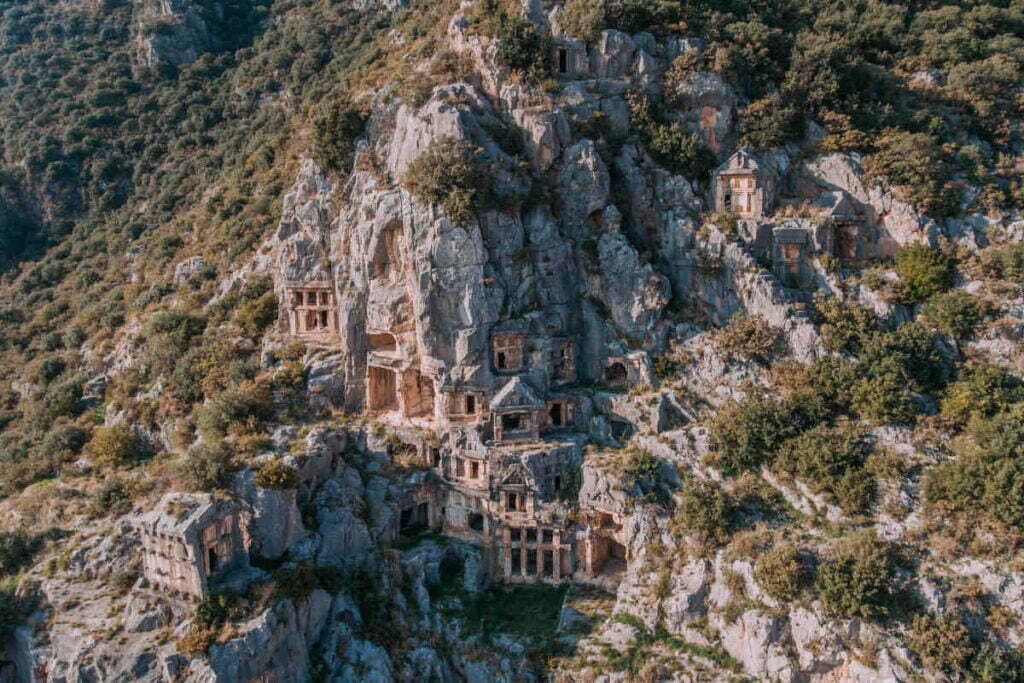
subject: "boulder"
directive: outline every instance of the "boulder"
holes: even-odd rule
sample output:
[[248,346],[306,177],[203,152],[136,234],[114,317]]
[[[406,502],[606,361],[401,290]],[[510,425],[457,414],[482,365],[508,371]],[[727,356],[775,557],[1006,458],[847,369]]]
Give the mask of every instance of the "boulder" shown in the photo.
[[255,484],[255,471],[246,469],[236,474],[233,486],[235,493],[249,504],[252,514],[248,528],[251,541],[250,553],[256,557],[273,560],[281,557],[291,545],[303,538],[306,533],[297,502],[297,493],[295,489],[263,489]]

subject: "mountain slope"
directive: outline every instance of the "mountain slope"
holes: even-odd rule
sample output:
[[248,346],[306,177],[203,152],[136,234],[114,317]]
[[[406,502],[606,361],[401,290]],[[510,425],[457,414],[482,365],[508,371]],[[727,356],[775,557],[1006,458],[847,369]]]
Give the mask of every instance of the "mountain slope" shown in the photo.
[[[6,679],[251,680],[262,675],[287,680],[735,679],[858,680],[909,676],[1009,680],[1019,671],[1021,371],[1021,126],[1024,7],[1019,3],[677,3],[652,0],[500,3],[177,2],[10,3],[3,8],[4,218],[0,223],[0,484],[5,532],[0,538]],[[162,594],[141,576],[137,521],[169,491],[210,491],[236,502],[249,518],[251,567],[197,606]],[[556,526],[574,552],[568,585],[501,587],[509,510],[493,511],[521,486],[536,500],[532,524]],[[402,520],[428,491],[439,497],[438,536],[406,534]],[[589,571],[587,547],[613,526],[609,571]],[[486,497],[458,478],[474,458],[491,473]],[[472,526],[468,492],[481,499],[488,541]],[[507,441],[532,409],[539,431]]]

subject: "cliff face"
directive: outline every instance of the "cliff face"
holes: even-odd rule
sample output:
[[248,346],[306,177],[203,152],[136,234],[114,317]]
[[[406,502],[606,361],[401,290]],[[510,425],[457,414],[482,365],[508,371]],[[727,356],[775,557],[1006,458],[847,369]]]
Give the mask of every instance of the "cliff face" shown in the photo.
[[[1012,210],[931,218],[896,188],[865,173],[862,154],[825,149],[826,130],[811,121],[790,143],[765,150],[741,146],[743,97],[717,70],[715,46],[677,32],[601,30],[580,41],[564,30],[567,8],[528,1],[501,16],[537,38],[535,61],[550,68],[543,80],[485,25],[473,2],[437,11],[444,31],[404,58],[411,74],[362,97],[357,133],[324,123],[317,144],[352,147],[342,165],[326,163],[323,148],[295,159],[273,228],[226,273],[211,269],[211,253],[178,260],[169,283],[152,283],[135,301],[144,313],[170,295],[174,313],[130,320],[94,351],[89,344],[78,398],[105,422],[57,478],[0,501],[17,526],[40,530],[31,560],[19,563],[18,618],[0,622],[0,681],[503,681],[742,680],[831,681],[1005,679],[1018,675],[1024,594],[1014,522],[969,530],[935,471],[997,452],[1005,424],[974,427],[1017,401],[1023,306],[992,273],[1004,262],[972,263],[970,251],[1021,238],[1021,220]],[[250,565],[218,572],[216,555],[190,559],[210,577],[210,593],[200,602],[166,592],[141,563],[139,521],[167,491],[203,487],[235,502]],[[184,67],[227,46],[218,33],[237,6],[183,1],[140,4],[134,41],[142,63]],[[910,292],[924,269],[900,265],[913,245],[929,245],[948,264],[926,296]],[[986,383],[999,406],[956,408],[976,363],[1011,371]],[[943,298],[969,294],[988,312],[962,334],[963,306],[947,315]],[[57,402],[43,368],[12,387],[22,397]],[[388,35],[389,48],[422,38],[421,27]],[[999,461],[986,474],[1014,486],[1013,465]],[[929,644],[950,641],[955,658]]]

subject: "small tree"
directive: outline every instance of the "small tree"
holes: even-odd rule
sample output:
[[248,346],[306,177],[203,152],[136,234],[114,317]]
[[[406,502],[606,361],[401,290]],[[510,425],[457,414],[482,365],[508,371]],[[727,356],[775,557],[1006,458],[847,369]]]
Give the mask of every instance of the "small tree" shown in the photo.
[[11,576],[30,562],[33,550],[33,543],[25,533],[20,531],[0,531],[0,576]]
[[950,215],[959,205],[959,194],[951,184],[952,169],[948,161],[949,156],[936,138],[926,133],[912,133],[890,128],[876,143],[878,151],[865,159],[865,169],[870,176],[886,178],[907,199],[915,203],[924,212],[940,216]]
[[465,223],[471,220],[490,199],[492,177],[489,166],[481,157],[482,152],[465,141],[450,137],[435,139],[426,150],[410,164],[402,179],[403,186],[418,199],[427,203],[440,204],[455,223]]
[[841,301],[835,297],[819,297],[814,301],[814,309],[820,328],[823,343],[828,350],[855,354],[859,351],[862,339],[878,329],[878,321],[873,313],[859,306]]
[[1024,242],[1009,245],[989,247],[978,252],[976,256],[977,267],[985,277],[1009,280],[1019,285],[1024,285]]
[[714,545],[721,545],[727,541],[731,526],[734,510],[725,493],[713,483],[693,478],[687,481],[679,495],[672,523],[674,531],[680,535],[694,533],[700,537],[702,542]]
[[834,427],[827,425],[822,425],[803,433],[785,444],[775,462],[774,466],[807,482],[813,492],[830,492],[846,512],[862,511],[871,503],[874,491],[874,483],[870,475],[863,469],[869,450],[863,435],[860,431],[849,426]]
[[689,179],[702,181],[708,177],[715,164],[715,156],[698,135],[685,130],[680,123],[667,120],[664,112],[657,102],[641,92],[633,92],[628,95],[631,123],[638,131],[648,151],[654,160],[674,173],[681,175]]
[[19,594],[17,583],[13,578],[5,580],[0,577],[0,639],[5,639],[9,637],[17,626],[25,621],[35,608],[37,599],[33,597],[24,597]]
[[956,290],[933,295],[922,307],[922,316],[935,329],[960,341],[973,337],[977,327],[982,321],[990,308],[988,302],[961,290]]
[[277,319],[278,311],[278,303],[277,298],[273,291],[268,291],[255,299],[246,301],[240,305],[235,314],[235,321],[248,336],[258,337]]
[[313,130],[314,157],[324,169],[336,171],[343,170],[351,164],[358,138],[363,134],[367,117],[356,107],[345,101],[335,101],[323,105],[314,119]]
[[100,427],[96,429],[86,447],[87,452],[93,457],[95,464],[106,467],[119,467],[139,460],[151,454],[146,442],[135,434],[128,424],[121,423],[107,427]]
[[715,450],[710,459],[712,463],[728,475],[735,475],[741,472],[760,468],[762,464],[772,459],[782,443],[806,427],[809,416],[805,415],[799,406],[757,392],[747,397],[742,401],[728,404],[720,410],[710,424],[710,437]]
[[971,417],[990,417],[1007,406],[1024,400],[1024,384],[1015,376],[996,366],[981,365],[967,367],[957,380],[947,385],[941,405],[942,414],[961,424],[966,424]]
[[38,404],[36,415],[41,427],[48,427],[57,419],[63,417],[74,417],[80,414],[83,409],[82,399],[84,381],[82,377],[78,376],[52,383],[46,390]]
[[805,122],[803,114],[791,99],[784,97],[781,93],[775,92],[762,99],[755,101],[740,111],[739,122],[742,143],[758,149],[780,148],[790,141],[799,139],[804,134]]
[[941,252],[922,244],[915,244],[899,250],[895,258],[895,268],[912,302],[920,302],[934,295],[948,290],[953,284],[954,272],[952,260]]
[[863,418],[881,423],[912,423],[916,415],[916,410],[904,379],[898,366],[894,361],[887,361],[880,365],[872,367],[869,375],[860,379],[854,384],[852,392],[851,409]]
[[202,443],[192,447],[189,451],[181,465],[182,473],[189,485],[195,490],[208,491],[227,487],[230,475],[234,469],[233,457],[223,441]]
[[517,14],[513,16],[506,16],[499,27],[497,57],[514,69],[518,69],[528,74],[537,81],[550,73],[551,52],[549,39],[530,21]]
[[883,333],[876,333],[861,341],[862,347],[859,355],[861,370],[868,376],[877,377],[892,371],[907,388],[917,391],[928,392],[941,389],[944,379],[943,359],[936,348],[934,332],[923,324],[915,322],[901,325],[895,330]]

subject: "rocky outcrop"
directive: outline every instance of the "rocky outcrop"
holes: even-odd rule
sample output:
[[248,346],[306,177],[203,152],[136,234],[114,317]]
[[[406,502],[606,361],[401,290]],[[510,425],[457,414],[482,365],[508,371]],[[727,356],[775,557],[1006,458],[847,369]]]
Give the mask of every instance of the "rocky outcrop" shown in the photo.
[[890,189],[866,180],[858,158],[848,154],[832,153],[809,160],[799,169],[797,184],[804,192],[815,193],[825,190],[842,189],[865,209],[870,222],[877,223],[878,229],[877,239],[873,241],[873,257],[891,257],[898,247],[917,242],[936,244],[941,231],[940,226],[933,220],[920,214],[914,206],[895,197]]
[[737,105],[737,96],[730,86],[715,72],[695,71],[687,74],[682,80],[673,84],[673,89],[665,94],[679,104],[680,110],[678,115],[680,122],[692,130],[699,133],[704,141],[715,154],[721,153],[732,141],[734,118]]
[[280,558],[288,548],[306,535],[297,503],[297,491],[293,489],[273,490],[260,488],[254,481],[254,473],[250,470],[244,470],[236,476],[233,488],[236,494],[248,503],[253,512],[247,524],[251,541],[250,553],[257,557],[272,560]]
[[149,67],[164,63],[179,67],[192,63],[203,53],[217,47],[219,43],[204,18],[204,12],[211,12],[216,17],[222,19],[224,11],[219,2],[205,3],[201,5],[193,0],[138,0],[137,48],[140,60]]

